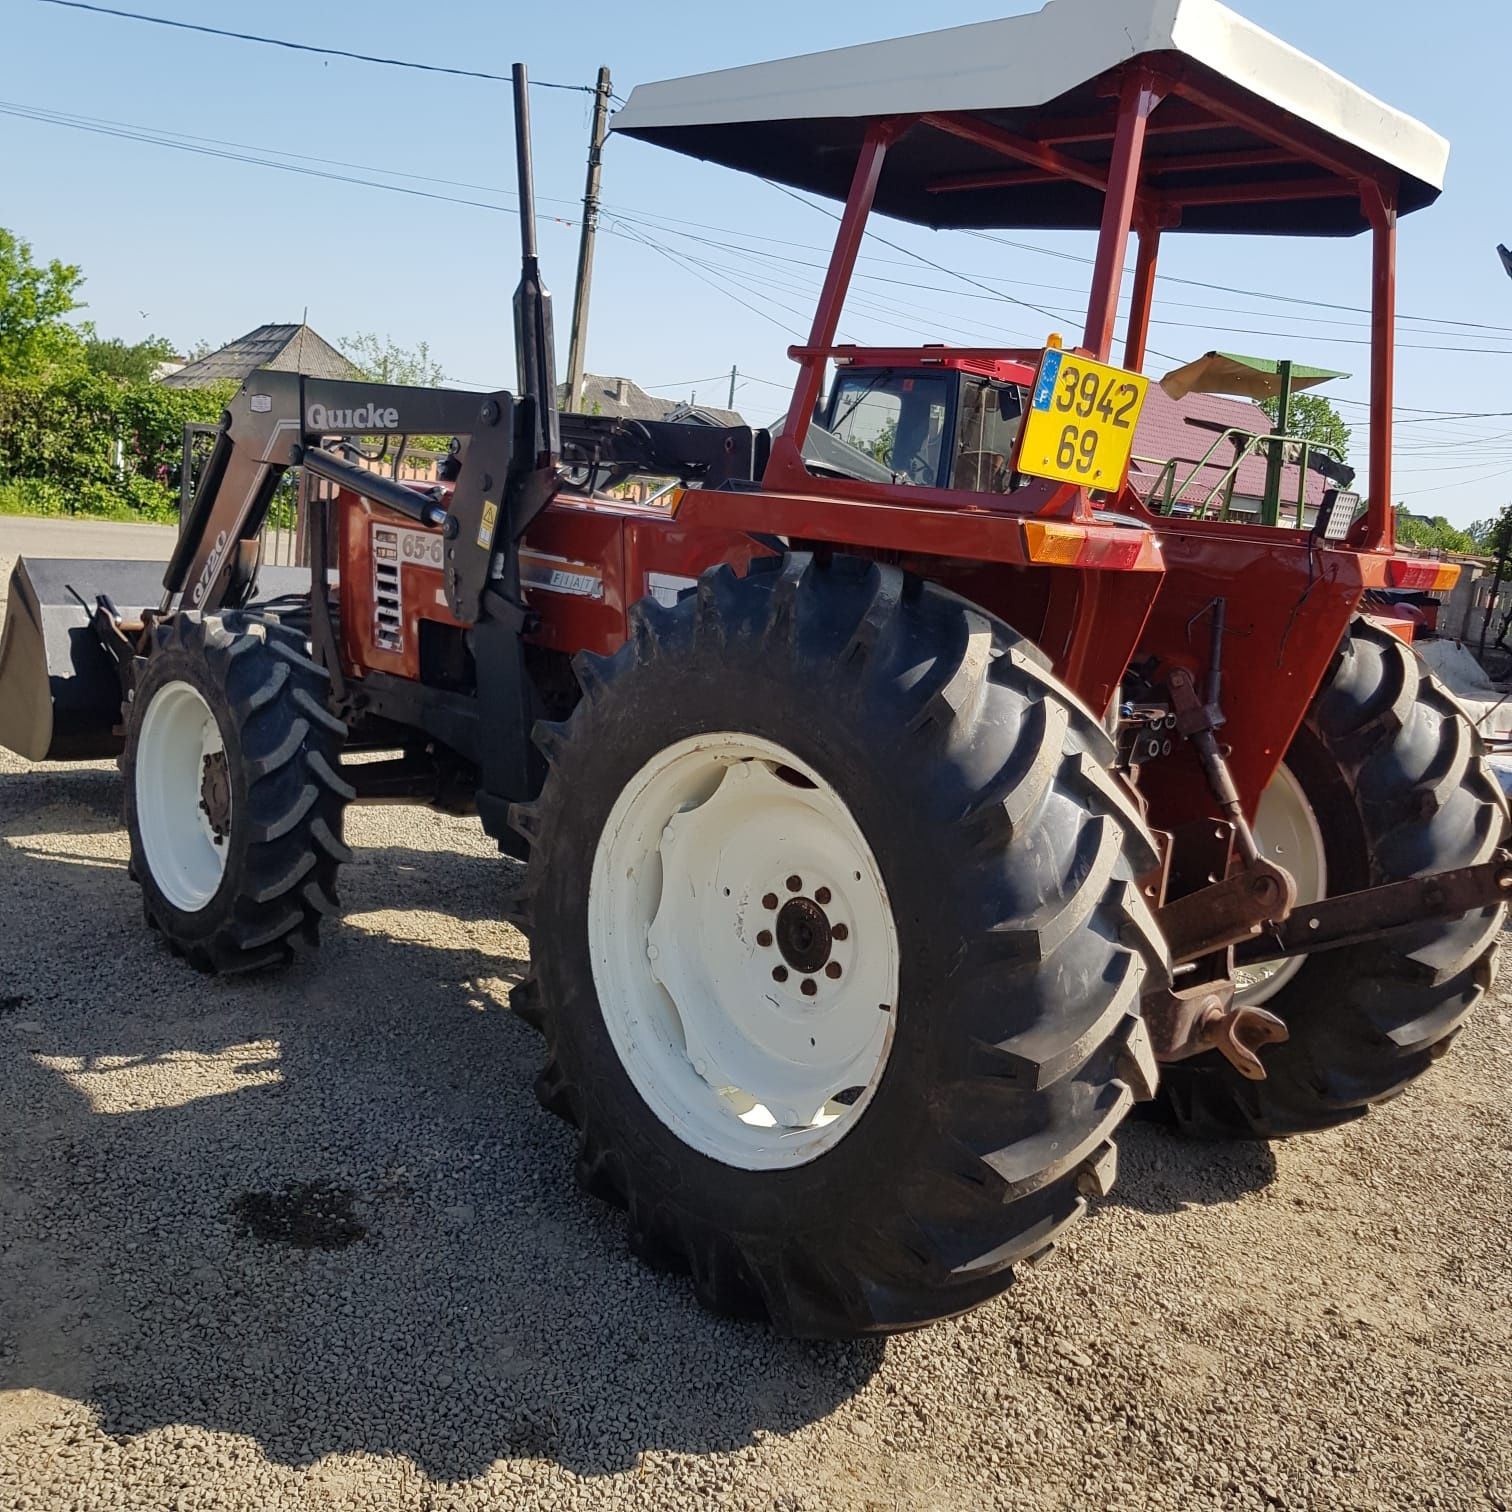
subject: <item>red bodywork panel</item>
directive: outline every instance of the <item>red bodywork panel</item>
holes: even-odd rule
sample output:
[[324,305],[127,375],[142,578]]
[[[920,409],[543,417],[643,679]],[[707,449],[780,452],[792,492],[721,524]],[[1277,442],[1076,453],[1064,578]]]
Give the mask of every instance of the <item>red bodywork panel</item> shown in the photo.
[[[1299,724],[1365,588],[1385,584],[1386,558],[1308,546],[1303,533],[1209,522],[1160,522],[1159,529],[1040,520],[1003,506],[1008,500],[976,495],[968,509],[934,499],[935,490],[857,486],[859,497],[839,498],[829,491],[794,493],[686,490],[655,506],[562,495],[532,524],[520,553],[522,584],[540,625],[531,638],[554,651],[611,654],[624,642],[628,606],[648,594],[669,604],[707,568],[725,562],[740,570],[771,549],[755,537],[779,535],[797,546],[854,550],[928,577],[999,616],[1050,654],[1058,675],[1099,715],[1115,697],[1130,662],[1143,655],[1188,666],[1201,682],[1211,645],[1203,612],[1216,596],[1228,600],[1222,698],[1235,781],[1250,812]],[[439,530],[422,529],[383,507],[344,492],[339,510],[343,671],[358,680],[366,667],[418,680],[421,623],[459,624],[445,603]],[[1190,752],[1182,750],[1141,777],[1156,822],[1165,827],[1210,811],[1207,787]],[[1124,498],[1123,512],[1142,513],[1136,500]]]
[[[1162,560],[1157,534],[1124,526],[1057,523],[1054,530],[1080,545],[1076,559],[1047,554],[1041,523],[1006,505],[1006,497],[931,489],[847,483],[803,493],[685,491],[678,507],[678,520],[700,529],[716,520],[782,536],[796,544],[829,544],[902,565],[974,600],[1029,637],[1050,655],[1058,673],[1094,710],[1102,711],[1114,695],[1161,584]],[[812,485],[837,484],[841,480],[810,479]],[[1120,552],[1116,566],[1106,554]]]
[[[1163,523],[1161,531],[1168,572],[1140,645],[1141,653],[1191,670],[1199,688],[1203,687],[1212,648],[1209,606],[1221,596],[1226,608],[1220,701],[1226,720],[1220,734],[1245,811],[1252,818],[1261,793],[1291,743],[1361,601],[1371,570],[1383,560],[1347,550],[1310,547],[1303,532],[1213,522]],[[1144,767],[1139,778],[1154,820],[1162,829],[1214,813],[1213,799],[1192,748],[1183,741],[1172,756]]]
[[[628,606],[649,594],[669,604],[707,567],[726,562],[743,571],[753,557],[770,552],[739,527],[688,526],[663,506],[591,500],[564,493],[533,522],[519,556],[526,601],[540,620],[533,641],[569,654],[582,650],[611,655],[625,641]],[[356,680],[369,668],[416,680],[420,677],[420,626],[425,620],[455,627],[461,625],[448,608],[443,583],[440,530],[422,528],[387,508],[342,490],[337,509],[341,596],[341,650],[344,674]]]

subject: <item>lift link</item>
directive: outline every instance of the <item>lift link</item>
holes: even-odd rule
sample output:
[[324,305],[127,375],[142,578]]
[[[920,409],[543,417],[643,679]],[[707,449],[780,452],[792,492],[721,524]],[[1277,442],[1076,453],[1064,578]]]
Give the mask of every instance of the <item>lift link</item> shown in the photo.
[[1286,870],[1257,856],[1224,880],[1169,902],[1156,913],[1174,963],[1181,965],[1226,947],[1258,940],[1265,926],[1286,917],[1296,902],[1296,882]]
[[[1287,917],[1296,901],[1296,885],[1289,872],[1261,857],[1216,733],[1224,719],[1215,698],[1201,699],[1189,670],[1176,666],[1167,676],[1178,730],[1195,748],[1211,789],[1233,833],[1234,844],[1243,860],[1239,868],[1222,880],[1166,903],[1157,914],[1175,963],[1180,965],[1230,946],[1255,940],[1265,925]],[[1215,684],[1222,631],[1215,628],[1214,672],[1209,685]]]
[[[1168,676],[1178,731],[1193,744],[1211,788],[1225,815],[1234,826],[1236,842],[1247,863],[1255,862],[1259,854],[1253,833],[1244,815],[1241,801],[1216,735],[1216,730],[1224,721],[1216,701],[1204,701],[1197,693],[1191,673],[1185,668],[1175,667]],[[1215,632],[1214,661],[1216,667],[1220,644]]]
[[1394,929],[1457,918],[1473,911],[1506,903],[1512,896],[1512,852],[1501,850],[1485,863],[1339,895],[1304,907],[1288,917],[1280,917],[1235,952],[1239,964],[1248,965],[1286,957],[1315,953],[1366,941]]

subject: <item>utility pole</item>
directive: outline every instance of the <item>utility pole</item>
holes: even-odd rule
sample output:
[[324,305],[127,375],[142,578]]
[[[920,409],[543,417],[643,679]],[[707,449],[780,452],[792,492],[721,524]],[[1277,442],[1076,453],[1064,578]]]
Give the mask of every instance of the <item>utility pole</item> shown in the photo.
[[730,373],[729,391],[728,396],[727,409],[733,411],[737,381],[737,367],[733,364]]
[[601,67],[598,72],[594,95],[592,126],[588,160],[569,352],[566,410],[575,411],[582,400],[588,315],[594,248],[598,217],[602,153],[612,88],[609,68]]

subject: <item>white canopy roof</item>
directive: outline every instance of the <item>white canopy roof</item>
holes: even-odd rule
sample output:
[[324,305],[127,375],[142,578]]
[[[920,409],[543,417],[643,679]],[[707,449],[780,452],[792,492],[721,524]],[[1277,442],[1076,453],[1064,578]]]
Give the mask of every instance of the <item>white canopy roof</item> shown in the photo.
[[[821,160],[860,140],[860,123],[880,116],[972,113],[1031,137],[1063,116],[1113,112],[1114,105],[1089,85],[1143,54],[1235,104],[1279,110],[1312,141],[1364,154],[1378,177],[1400,172],[1402,210],[1430,203],[1442,187],[1449,146],[1441,136],[1251,23],[1217,0],[1048,0],[1041,10],[1025,15],[637,86],[613,122],[613,130],[804,187],[844,196],[853,150],[840,174]],[[1086,185],[1056,194],[1000,189],[992,196],[881,194],[878,209],[934,225],[1096,224]],[[1291,216],[1271,203],[1265,216],[1245,218],[1210,206],[1186,222],[1194,229],[1354,231],[1364,223],[1341,207]],[[978,166],[960,142],[948,166],[939,149],[917,171]],[[1209,120],[1201,138],[1171,143],[1173,162],[1182,150],[1222,143]],[[1276,139],[1234,126],[1227,140],[1237,149]],[[1091,142],[1073,150],[1106,164]],[[1265,182],[1264,170],[1250,169],[1256,182]]]

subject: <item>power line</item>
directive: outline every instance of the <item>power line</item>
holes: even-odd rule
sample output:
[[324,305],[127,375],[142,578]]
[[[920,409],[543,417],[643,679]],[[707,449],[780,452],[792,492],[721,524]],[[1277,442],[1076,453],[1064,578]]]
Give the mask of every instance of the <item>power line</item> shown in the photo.
[[[988,285],[948,267],[874,232],[866,231],[866,237],[903,254],[926,266],[979,288],[996,298],[1031,310],[1053,320],[1061,318],[1030,301],[1022,300],[993,289]],[[840,214],[773,180],[763,178],[763,182],[789,197],[838,221]]]
[[[154,128],[136,127],[128,123],[109,121],[59,111],[0,101],[0,112],[46,124],[57,125],[138,142],[325,179],[502,213],[509,213],[509,206],[414,188],[350,174],[329,172],[263,155],[276,152],[280,157],[299,158],[303,164],[320,163],[356,169],[362,174],[375,173],[462,188],[471,188],[510,199],[515,197],[505,190],[383,168],[273,149],[258,148],[253,145],[181,133],[168,133]],[[661,246],[637,230],[636,222],[661,234],[678,229],[674,227],[657,227],[646,214],[620,216],[620,234],[647,246],[753,313],[776,324],[789,334],[802,338],[801,333],[777,320],[768,312],[749,303],[727,286],[731,283],[776,305],[801,320],[805,314],[770,298],[750,286],[748,279],[759,276],[747,270],[743,279],[727,266],[691,257]],[[1066,313],[1014,299],[979,282],[975,279],[872,233],[872,239],[903,253],[907,258],[979,288],[990,298],[1027,307],[1056,320]],[[1396,422],[1401,425],[1416,424],[1454,423],[1492,418],[1512,418],[1512,412],[1486,412],[1419,410],[1399,405],[1393,412],[1400,417]],[[723,247],[743,257],[758,257],[816,269],[824,265],[782,255],[696,237],[697,241]],[[929,289],[959,297],[976,297],[936,286],[915,284],[911,280],[886,278],[879,275],[861,275],[876,281]],[[880,308],[868,300],[873,309],[892,324],[910,328],[908,323],[895,320],[896,308],[911,308],[905,301],[897,301]],[[1446,441],[1442,449],[1449,450],[1487,444],[1499,439],[1492,437],[1464,437]],[[956,324],[942,313],[923,306],[911,306],[928,318]],[[706,227],[753,239],[778,241],[731,228]],[[1366,408],[1365,401],[1340,397],[1334,402]],[[751,381],[782,388],[788,385],[754,377]],[[812,291],[799,288],[791,291],[806,296]],[[569,226],[575,222],[562,217],[554,218]],[[777,287],[784,287],[769,278],[763,280]],[[828,214],[834,214],[825,207],[812,205]],[[801,196],[792,194],[802,203],[811,203]],[[703,267],[710,276],[706,277],[697,270]]]
[[[91,3],[87,0],[38,0],[43,3],[80,11],[309,53],[445,75],[476,78],[496,82],[510,82],[508,76],[482,71],[363,53],[299,42],[290,39],[247,33]],[[1371,314],[1368,308],[1244,288],[1162,274],[1163,281],[1255,298],[1357,314]],[[990,297],[1021,305],[1053,319],[1065,318],[1065,312],[1053,313],[1029,301],[1019,300],[954,269],[949,268],[873,232],[867,232],[868,237],[904,254],[914,260],[981,289]],[[980,239],[1028,252],[1082,264],[1091,264],[1092,259],[1062,250],[1046,248],[979,230],[972,230],[967,233]],[[1466,330],[1480,330],[1499,335],[1512,335],[1512,328],[1442,317],[1430,317],[1399,313],[1398,319],[1453,326]],[[531,80],[536,87],[592,94],[596,86],[567,84],[553,81]],[[838,219],[834,212],[769,179],[765,181],[802,203]],[[1421,346],[1405,349],[1467,353],[1482,349]],[[1269,332],[1256,332],[1246,328],[1216,326],[1211,328],[1242,334],[1274,334]],[[1349,344],[1367,344],[1347,338],[1319,338]],[[1176,361],[1181,359],[1151,350],[1152,354]],[[1181,323],[1158,319],[1157,324],[1176,326]],[[623,98],[615,94],[610,97],[623,104]],[[396,172],[400,177],[420,177]],[[1223,312],[1221,307],[1213,307],[1216,312]]]
[[691,266],[679,255],[649,239],[625,222],[620,222],[624,227],[624,234],[637,241],[668,260],[690,272],[699,279],[759,316],[798,339],[802,340],[802,335],[756,305],[750,304],[728,289],[722,287],[696,268]]
[[[508,214],[510,207],[356,176],[325,171],[247,153],[235,152],[152,134],[145,130],[120,129],[102,124],[88,124],[85,119],[69,119],[60,114],[0,101],[0,114],[186,152],[276,169],[309,177],[351,184]],[[384,172],[388,170],[368,168],[367,172]]]
[[1400,498],[1413,498],[1428,494],[1440,492],[1447,489],[1468,487],[1498,479],[1512,474],[1512,467],[1490,472],[1476,478],[1459,480],[1432,487],[1401,492]]
[[[90,3],[85,0],[38,0],[38,2],[70,9],[291,50],[425,72],[507,83],[511,83],[511,77],[483,71],[426,63],[304,43],[282,38],[247,33]],[[594,93],[594,86],[559,83],[531,79],[533,87],[575,92]]]
[[[1214,283],[1161,273],[1161,281],[1249,297],[1357,314],[1372,315],[1369,308]],[[1062,250],[1046,248],[977,230],[968,230],[965,234],[1020,250],[1089,265],[1093,264],[1094,259]],[[1398,319],[1485,330],[1512,336],[1512,327],[1495,326],[1482,322],[1468,322],[1445,317],[1412,315],[1398,312]],[[1125,277],[1131,271],[1124,268]]]
[[[655,227],[663,234],[722,249],[749,259],[758,259],[822,271],[828,264],[692,233],[675,223],[665,224],[642,213],[629,217]],[[1315,341],[1368,346],[1370,339],[1325,335],[1314,329],[1299,333],[1265,331],[1255,332],[1252,328],[1220,325],[1209,321],[1192,323],[1156,316],[1151,324],[1248,334],[1272,335],[1278,339]],[[871,273],[858,268],[855,279],[947,294],[963,299],[1002,299],[1002,294],[973,292],[920,283],[915,280]],[[1197,310],[1263,319],[1267,316],[1262,311],[1161,298],[1160,307]],[[1014,279],[1014,287],[1042,288],[1064,293],[1083,294],[1083,289]],[[1368,332],[1369,322],[1316,319],[1312,325],[1329,325]],[[1081,312],[1047,307],[1054,318],[1081,319]],[[1461,332],[1426,329],[1409,334],[1428,336],[1461,336]],[[1494,329],[1484,336],[1471,336],[1464,339],[1505,341],[1505,337]],[[1454,347],[1441,349],[1468,352],[1491,351],[1506,354],[1497,348]],[[1442,348],[1403,344],[1401,350],[1437,350]],[[864,260],[898,264],[898,260],[869,258]],[[727,234],[741,236],[749,234],[731,229]]]
[[[1313,330],[1293,332],[1226,325],[1211,321],[1184,321],[1156,315],[1151,318],[1152,326],[1266,336],[1279,341],[1307,341],[1325,344],[1371,346],[1371,338],[1326,334]],[[697,243],[723,248],[742,257],[774,261],[800,268],[824,269],[825,264],[757,249],[745,248],[730,242],[679,231],[671,226],[656,228],[663,234],[679,235]],[[857,271],[857,279],[899,285],[915,290],[928,290],[968,299],[988,298],[1002,300],[1010,297],[1000,293],[973,294],[933,285],[922,285],[910,279],[893,278]],[[1472,347],[1424,343],[1402,342],[1397,349],[1403,351],[1423,351],[1512,356],[1512,347]],[[1030,306],[1053,320],[1081,320],[1083,312],[1062,307]],[[1256,311],[1228,310],[1232,314],[1264,319],[1264,313]],[[923,306],[913,305],[917,309],[947,321],[952,318]],[[971,277],[956,270],[945,270],[952,276],[963,279]],[[1008,334],[1029,340],[1025,332],[1009,330]],[[855,289],[846,309],[856,309]],[[1369,328],[1360,323],[1348,323],[1350,328],[1364,330]],[[1225,307],[1194,306],[1222,313]],[[1489,340],[1504,339],[1488,335],[1472,339]],[[1456,334],[1425,331],[1410,334]],[[942,267],[914,254],[931,266]],[[1341,326],[1346,322],[1322,322]],[[976,284],[978,288],[989,289],[986,284]],[[812,293],[812,288],[794,291]]]
[[725,380],[729,377],[727,373],[720,373],[712,376],[652,385],[639,385],[648,392],[656,392],[660,390],[690,388],[700,384]]
[[[0,102],[0,111],[42,123],[62,126],[206,155],[350,183],[485,209],[508,208],[455,196],[439,194],[433,190],[417,191],[360,177],[303,170],[293,164],[270,159],[266,154],[275,152],[280,157],[355,169],[362,173],[373,173],[483,192],[511,200],[515,198],[509,191],[489,186],[320,157],[232,141],[158,129],[12,102]],[[915,281],[862,272],[857,275],[865,280],[954,295],[958,298],[986,298],[1028,307],[1052,320],[1079,318],[1078,312],[1038,305],[1012,297],[968,274],[950,268],[870,232],[869,237],[904,253],[910,261],[928,266],[967,283],[981,292],[976,294],[930,285],[918,285]],[[755,257],[819,270],[824,264],[695,235],[675,225],[656,227],[661,217],[643,211],[622,214],[625,221],[637,221],[668,234],[722,248],[748,258]],[[1317,332],[1287,333],[1203,322],[1197,323],[1176,321],[1156,316],[1151,323],[1176,328],[1221,330],[1241,334],[1259,334],[1281,339],[1303,339],[1352,345],[1369,344],[1362,339],[1321,335]],[[1027,250],[1037,251],[1066,260],[1088,262],[1074,254],[1055,251],[975,232],[984,239]],[[1408,343],[1400,349],[1461,352],[1467,354],[1484,351],[1492,355],[1508,355],[1502,348],[1467,348]],[[831,211],[783,188],[783,192],[807,205],[833,216]],[[1234,290],[1222,285],[1200,285],[1257,297],[1271,297],[1258,291]],[[754,234],[731,228],[707,226],[709,230],[724,230],[728,234],[750,238]],[[542,200],[573,204],[577,201],[541,195]],[[1222,313],[1226,307],[1194,306]],[[1008,334],[1028,339],[1025,332],[1009,330]],[[234,152],[211,151],[211,147],[239,149]],[[1153,352],[1175,362],[1181,360],[1173,355]],[[941,315],[922,306],[914,306],[934,316]],[[1512,330],[1512,328],[1484,327],[1488,331]],[[1469,322],[1444,322],[1468,328]],[[1237,314],[1256,314],[1260,312],[1232,311]],[[1405,317],[1425,321],[1432,317]],[[1349,310],[1347,306],[1323,306]],[[70,5],[84,0],[65,0]],[[760,240],[779,240],[775,238],[754,237]],[[1173,279],[1178,283],[1198,281]],[[1290,296],[1273,296],[1288,301]],[[1080,292],[1067,288],[1064,292]]]

